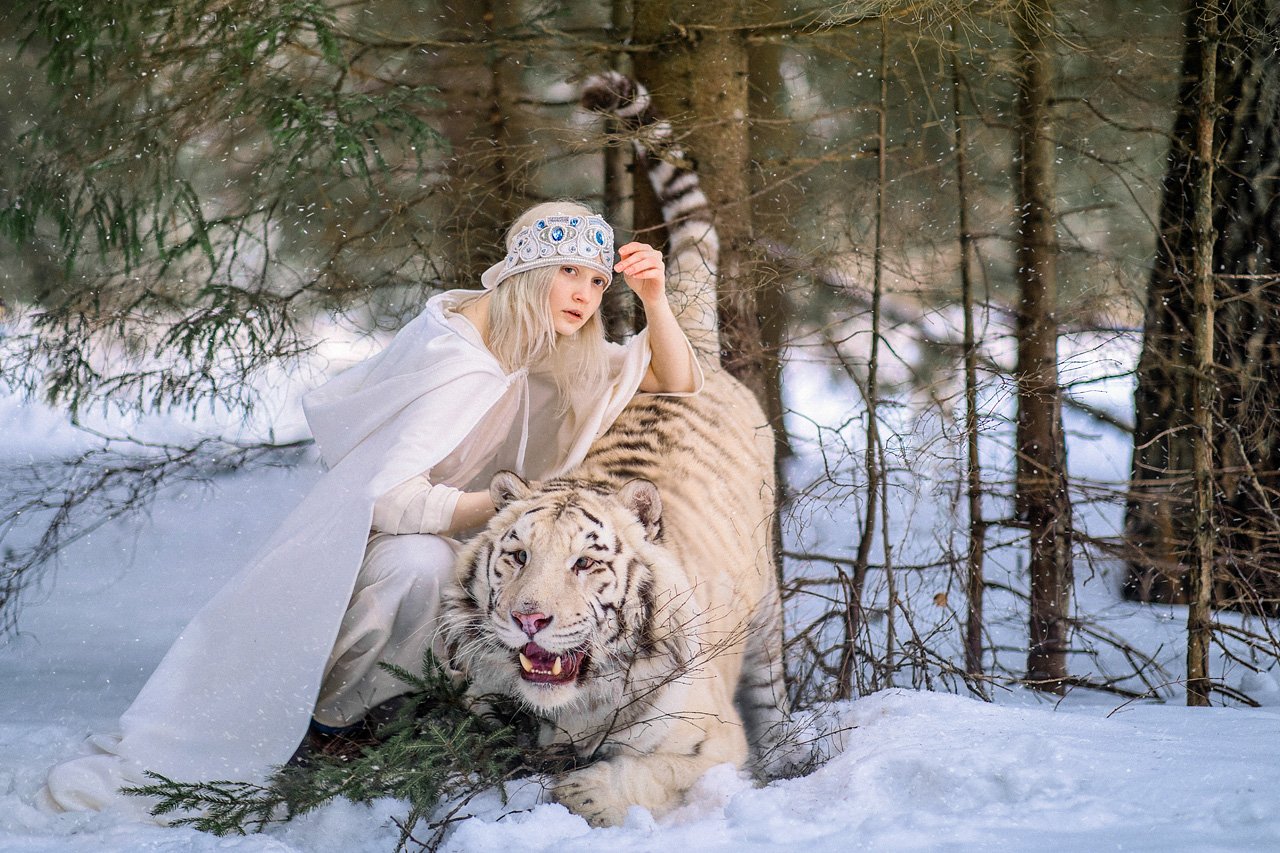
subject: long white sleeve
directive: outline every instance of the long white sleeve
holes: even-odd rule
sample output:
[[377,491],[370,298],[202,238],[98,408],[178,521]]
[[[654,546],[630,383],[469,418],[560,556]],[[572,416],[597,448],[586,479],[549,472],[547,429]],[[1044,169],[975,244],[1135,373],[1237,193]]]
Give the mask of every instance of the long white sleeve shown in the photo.
[[459,489],[430,482],[424,472],[396,486],[376,501],[373,510],[372,527],[375,531],[394,534],[442,533],[449,530],[456,505],[462,493]]

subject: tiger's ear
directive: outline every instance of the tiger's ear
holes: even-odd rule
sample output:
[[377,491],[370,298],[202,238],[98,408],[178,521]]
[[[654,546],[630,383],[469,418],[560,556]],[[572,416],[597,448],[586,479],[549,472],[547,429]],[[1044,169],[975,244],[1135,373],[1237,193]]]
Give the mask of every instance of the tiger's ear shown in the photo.
[[618,498],[639,520],[646,529],[646,538],[654,542],[661,536],[662,530],[661,516],[662,504],[659,492],[655,484],[648,480],[637,478],[629,481],[618,491]]
[[513,472],[505,470],[500,470],[492,477],[489,488],[490,497],[496,509],[500,511],[512,502],[526,498],[532,493],[529,484],[518,475]]

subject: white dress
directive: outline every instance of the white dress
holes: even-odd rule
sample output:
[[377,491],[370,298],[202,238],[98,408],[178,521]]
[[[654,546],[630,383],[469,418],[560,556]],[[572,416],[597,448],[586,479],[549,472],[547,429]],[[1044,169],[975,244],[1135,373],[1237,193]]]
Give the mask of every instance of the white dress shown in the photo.
[[[451,489],[472,489],[499,467],[520,467],[532,479],[558,475],[579,463],[636,392],[648,366],[649,349],[644,331],[623,346],[610,345],[610,380],[589,406],[547,423],[545,407],[534,417],[527,369],[505,374],[468,320],[450,310],[473,291],[450,291],[433,298],[384,350],[308,394],[303,405],[327,471],[282,524],[256,559],[230,580],[189,623],[120,720],[118,732],[89,738],[86,755],[58,764],[49,772],[44,797],[48,805],[65,810],[116,808],[147,816],[147,802],[119,794],[119,787],[147,783],[146,769],[180,781],[236,780],[259,782],[291,756],[314,711],[337,724],[356,707],[376,704],[377,697],[363,688],[360,674],[343,671],[343,660],[371,662],[380,656],[342,647],[362,630],[344,619],[364,588],[384,581],[360,567],[395,565],[408,558],[436,566],[452,562],[452,548],[439,536],[370,536],[375,504],[399,486],[429,471],[438,520],[452,514]],[[424,584],[387,593],[391,599],[433,600],[442,572],[433,568]],[[418,630],[417,656],[406,667],[414,670],[434,628],[420,624],[387,631],[389,644]],[[336,683],[345,696],[320,696]],[[397,583],[410,586],[414,578],[402,574]],[[516,459],[502,457],[514,445]]]

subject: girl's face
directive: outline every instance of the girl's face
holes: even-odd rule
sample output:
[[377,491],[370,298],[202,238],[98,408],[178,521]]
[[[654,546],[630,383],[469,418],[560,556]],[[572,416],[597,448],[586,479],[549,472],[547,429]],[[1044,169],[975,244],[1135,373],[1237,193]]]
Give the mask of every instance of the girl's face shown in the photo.
[[603,293],[610,281],[605,275],[593,269],[570,264],[565,264],[558,268],[552,282],[549,299],[554,328],[559,335],[571,335],[577,332],[598,309]]

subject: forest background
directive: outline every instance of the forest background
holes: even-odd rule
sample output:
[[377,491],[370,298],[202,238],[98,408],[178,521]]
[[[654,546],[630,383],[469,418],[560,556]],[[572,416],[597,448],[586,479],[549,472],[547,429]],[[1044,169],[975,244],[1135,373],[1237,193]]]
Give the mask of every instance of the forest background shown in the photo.
[[[1275,2],[723,2],[337,2],[21,0],[1,11],[0,134],[12,155],[0,163],[0,382],[64,411],[78,425],[114,417],[96,445],[57,464],[6,462],[7,488],[0,502],[0,628],[19,633],[23,600],[44,583],[60,549],[108,521],[144,510],[166,486],[248,466],[294,461],[302,441],[218,433],[177,445],[130,434],[129,420],[155,414],[218,412],[252,420],[266,378],[289,374],[321,351],[325,335],[375,336],[404,324],[434,291],[473,284],[498,255],[504,226],[531,202],[570,195],[598,205],[626,238],[662,241],[661,223],[644,181],[634,179],[627,135],[577,105],[578,86],[588,74],[615,68],[643,81],[704,179],[724,245],[719,288],[725,364],[761,395],[778,436],[780,526],[792,690],[801,704],[899,685],[988,695],[1014,683],[1057,694],[1079,686],[1136,698],[1255,704],[1238,672],[1273,673],[1280,648],[1271,619],[1280,608],[1276,325],[1280,5]],[[1093,577],[1119,597],[1186,604],[1186,665],[1111,629],[1078,595]],[[1134,448],[1127,475],[1105,480],[1071,474],[1063,414],[1090,433]],[[637,320],[623,287],[606,307],[611,335],[625,336]],[[1134,406],[1115,406],[1115,387],[1134,388]]]

